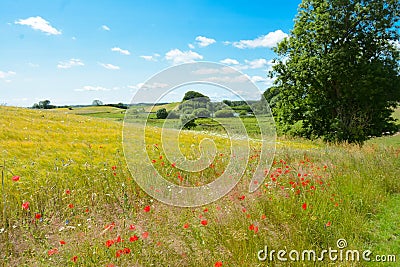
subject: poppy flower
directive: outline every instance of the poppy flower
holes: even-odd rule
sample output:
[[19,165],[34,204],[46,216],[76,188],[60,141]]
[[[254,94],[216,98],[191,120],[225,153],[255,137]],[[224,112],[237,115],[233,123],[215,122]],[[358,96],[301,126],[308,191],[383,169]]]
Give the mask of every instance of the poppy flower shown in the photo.
[[243,195],[239,197],[239,200],[244,200],[245,199],[245,195]]
[[68,196],[71,192],[69,189],[66,189],[65,192]]
[[74,206],[71,202],[68,206],[70,209],[74,208]]
[[208,221],[206,220],[202,220],[201,223],[204,227],[205,226],[208,224]]
[[112,170],[116,171],[115,170],[118,168],[116,166],[112,166]]
[[77,256],[74,256],[71,258],[72,262],[75,262],[73,263],[77,262],[78,258]]
[[331,222],[329,221],[328,221],[325,226],[328,227],[332,226],[331,225]]
[[142,232],[142,238],[144,239],[148,238],[149,234],[148,232],[144,232],[143,234]]
[[130,242],[133,242],[138,240],[139,239],[138,236],[134,235],[135,236],[131,236],[129,239]]
[[123,251],[124,254],[128,254],[132,251],[128,248],[124,248]]
[[22,208],[26,210],[30,209],[29,208],[30,203],[29,202],[25,202],[22,204]]
[[41,214],[40,213],[36,213],[35,215],[35,219],[40,219],[41,218]]
[[135,225],[131,224],[129,227],[129,230],[135,230],[136,229]]
[[215,267],[222,267],[223,265],[224,264],[220,261],[217,261],[214,266]]
[[307,204],[305,203],[302,204],[302,209],[305,210],[307,209]]
[[147,206],[143,209],[145,212],[149,212],[151,208],[149,207],[151,206]]
[[189,228],[189,224],[187,223],[186,222],[183,226],[183,228],[188,229]]
[[107,240],[105,244],[107,248],[108,247],[109,248],[110,247],[114,244],[114,240]]
[[52,248],[54,249],[50,249],[48,252],[49,257],[50,256],[54,254],[58,253],[58,249],[56,248]]
[[20,177],[21,176],[14,176],[13,175],[12,180],[15,182],[19,181]]
[[59,243],[61,245],[65,245],[66,243],[64,240],[60,240]]

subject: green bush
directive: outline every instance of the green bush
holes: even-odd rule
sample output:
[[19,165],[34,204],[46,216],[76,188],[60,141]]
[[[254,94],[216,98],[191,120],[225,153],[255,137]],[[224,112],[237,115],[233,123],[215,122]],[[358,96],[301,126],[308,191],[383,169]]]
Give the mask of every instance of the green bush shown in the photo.
[[220,110],[216,112],[215,113],[215,117],[220,118],[225,118],[234,117],[234,115],[233,111],[224,109],[225,110]]

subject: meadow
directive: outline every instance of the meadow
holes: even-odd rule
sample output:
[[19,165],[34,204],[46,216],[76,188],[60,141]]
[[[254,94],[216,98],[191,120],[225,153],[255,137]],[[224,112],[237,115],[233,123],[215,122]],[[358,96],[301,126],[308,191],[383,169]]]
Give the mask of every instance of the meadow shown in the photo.
[[[182,208],[169,206],[151,198],[138,186],[128,169],[123,153],[121,111],[113,108],[92,111],[76,110],[33,110],[10,107],[0,107],[0,161],[2,176],[0,235],[0,263],[5,266],[306,266],[396,266],[400,261],[400,168],[398,136],[373,139],[361,147],[347,144],[326,144],[318,141],[278,138],[275,156],[270,170],[265,170],[265,182],[256,193],[248,194],[248,184],[253,169],[258,163],[259,155],[257,149],[253,150],[243,178],[229,194],[213,203],[198,208]],[[337,239],[345,239],[349,250],[371,250],[373,260],[375,255],[396,255],[396,262],[387,263],[346,261],[334,262],[327,258],[322,262],[298,261],[281,262],[276,257],[272,260],[260,261],[256,254],[267,246],[272,250],[291,249],[320,251],[329,247],[336,248]],[[157,170],[170,175],[171,181],[191,185],[205,183],[222,172],[229,158],[223,140],[218,141],[218,157],[209,170],[198,177],[186,177],[170,163],[156,147],[159,142],[156,135],[147,140],[150,145],[146,148]],[[187,132],[187,140],[194,140],[197,133]],[[134,175],[147,175],[133,171]]]

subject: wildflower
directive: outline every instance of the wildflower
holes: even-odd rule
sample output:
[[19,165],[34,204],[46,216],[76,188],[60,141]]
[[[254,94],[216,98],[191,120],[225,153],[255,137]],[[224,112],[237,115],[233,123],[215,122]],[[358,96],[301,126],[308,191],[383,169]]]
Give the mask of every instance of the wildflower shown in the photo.
[[243,195],[239,197],[239,200],[244,200],[245,199],[245,195]]
[[143,210],[146,212],[149,212],[150,210],[150,206],[146,206]]
[[189,224],[187,223],[186,222],[183,226],[183,228],[188,229],[189,228]]
[[174,169],[176,167],[176,163],[172,163],[171,165]]
[[107,248],[108,247],[109,248],[110,247],[114,244],[114,240],[107,240],[105,244]]
[[116,237],[118,238],[114,241],[117,243],[123,242],[122,238],[119,236]]
[[76,255],[71,258],[72,262],[75,262],[73,263],[77,262],[78,258]]
[[53,249],[48,250],[48,255],[50,256],[54,254],[58,253],[58,249],[57,248],[53,248]]
[[214,266],[215,267],[222,267],[223,265],[222,261],[217,261]]
[[205,226],[208,224],[208,221],[206,220],[202,220],[201,223],[204,227]]
[[35,215],[35,219],[39,219],[38,220],[41,218],[41,214],[40,213],[36,213]]
[[70,209],[74,208],[74,206],[71,202],[68,206]]
[[152,163],[156,163],[156,160],[154,159],[153,158]]
[[266,219],[266,215],[264,213],[261,217],[261,221],[262,220]]
[[206,208],[202,211],[204,212],[208,212],[208,208]]
[[26,210],[30,209],[29,208],[30,203],[29,202],[25,202],[22,204],[22,208]]
[[112,170],[116,171],[115,170],[118,168],[116,166],[112,166]]
[[144,232],[143,234],[142,232],[142,238],[144,239],[148,238],[149,234],[148,232]]
[[138,240],[139,239],[138,236],[134,235],[135,236],[131,236],[129,239],[130,242],[133,242]]
[[249,230],[252,231],[255,229],[254,223],[253,225],[252,223],[249,227]]
[[325,225],[326,227],[330,227],[331,226],[331,222],[329,220]]
[[85,212],[88,213],[89,211],[88,207],[87,209],[86,207]]
[[60,240],[59,243],[61,245],[65,245],[66,243],[64,240]]
[[129,227],[129,230],[135,230],[136,229],[135,225],[131,224]]
[[121,255],[122,253],[122,250],[118,250],[117,252],[116,250],[116,256],[118,259]]
[[302,204],[302,209],[305,210],[307,209],[307,204],[305,203]]
[[15,182],[19,181],[20,177],[21,176],[14,176],[13,175],[12,180]]
[[123,251],[124,254],[128,254],[132,251],[128,248],[124,248]]
[[68,196],[71,192],[69,189],[66,189],[65,192]]

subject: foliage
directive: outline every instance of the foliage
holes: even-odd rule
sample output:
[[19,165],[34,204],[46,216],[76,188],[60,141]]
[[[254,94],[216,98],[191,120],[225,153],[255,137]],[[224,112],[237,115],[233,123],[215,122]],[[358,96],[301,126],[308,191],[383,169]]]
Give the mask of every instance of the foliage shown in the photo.
[[395,128],[390,115],[400,98],[399,81],[399,50],[396,49],[395,44],[399,37],[396,24],[399,20],[400,4],[397,0],[362,1],[358,0],[337,1],[333,0],[304,0],[300,6],[293,30],[288,38],[281,42],[275,50],[280,57],[274,65],[272,75],[277,77],[276,86],[265,93],[267,99],[273,102],[274,112],[279,129],[284,133],[290,132],[292,125],[301,120],[303,131],[295,131],[308,138],[321,137],[328,141],[363,143],[370,136],[379,136],[384,132],[393,132]]
[[204,95],[201,93],[194,91],[189,91],[187,92],[186,92],[182,100],[182,102],[190,100],[194,100],[202,102],[210,102],[210,101],[209,97]]
[[193,114],[195,117],[204,118],[210,117],[211,113],[208,109],[204,108],[198,108],[193,111]]
[[184,114],[180,116],[181,122],[181,127],[184,129],[191,129],[195,127],[197,125],[195,121],[196,119],[194,115],[192,114]]
[[224,109],[223,110],[219,110],[215,112],[215,117],[219,118],[223,118],[234,117],[234,114],[232,110]]
[[103,104],[103,102],[99,100],[93,100],[92,105],[95,106],[102,106]]
[[164,108],[160,108],[162,109],[157,110],[156,115],[157,119],[166,119],[168,117],[168,113],[166,109]]
[[36,103],[31,107],[34,109],[52,109],[57,107],[53,105],[50,105],[50,100],[44,100],[42,101],[38,102],[40,103]]

